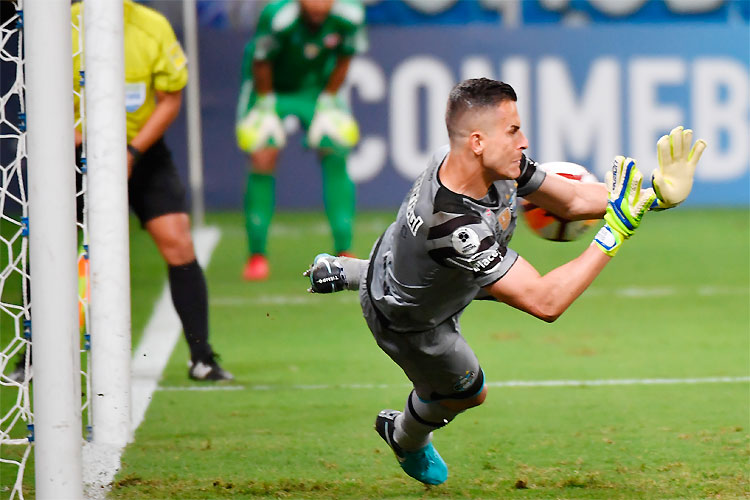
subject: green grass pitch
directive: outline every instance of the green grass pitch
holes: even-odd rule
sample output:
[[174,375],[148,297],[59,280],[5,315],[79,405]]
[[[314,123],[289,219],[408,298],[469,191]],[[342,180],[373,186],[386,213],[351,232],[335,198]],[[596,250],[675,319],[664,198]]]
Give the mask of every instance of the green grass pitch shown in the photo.
[[[744,377],[750,376],[750,215],[746,209],[681,209],[647,215],[644,225],[592,285],[557,322],[549,325],[501,304],[483,302],[470,305],[462,317],[462,332],[478,355],[491,387],[485,404],[463,414],[433,438],[450,469],[447,483],[429,488],[407,477],[371,426],[382,408],[402,409],[410,385],[401,371],[375,344],[365,324],[354,293],[319,296],[305,293],[306,282],[301,274],[316,253],[332,250],[326,219],[320,213],[282,213],[275,216],[269,248],[273,277],[266,283],[246,283],[239,278],[247,253],[242,217],[238,214],[209,214],[207,223],[221,228],[222,236],[207,269],[211,311],[211,342],[237,380],[232,383],[208,384],[188,381],[184,340],[179,341],[133,443],[127,447],[109,497],[117,499],[312,498],[334,499],[429,498],[587,499],[746,498],[750,496],[750,383],[745,382],[566,386],[506,386],[505,381],[586,381]],[[133,342],[147,323],[167,272],[148,236],[132,221]],[[544,273],[574,257],[588,244],[594,232],[574,243],[552,243],[538,239],[521,224],[511,246]],[[366,257],[373,241],[392,219],[392,212],[358,214],[354,253]],[[27,491],[33,498],[33,475],[27,474]],[[213,387],[218,390],[190,391],[195,387]]]

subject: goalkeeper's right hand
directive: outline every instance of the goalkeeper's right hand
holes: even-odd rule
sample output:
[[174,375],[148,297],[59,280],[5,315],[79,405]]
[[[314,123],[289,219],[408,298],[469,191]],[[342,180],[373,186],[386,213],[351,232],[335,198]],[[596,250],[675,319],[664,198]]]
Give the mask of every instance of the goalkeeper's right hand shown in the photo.
[[669,135],[662,136],[657,143],[657,152],[658,168],[652,173],[652,184],[657,197],[652,206],[651,210],[662,210],[675,207],[686,199],[691,190],[696,166],[706,146],[706,142],[699,139],[692,146],[693,131],[680,126],[673,129]]
[[279,148],[285,146],[286,136],[282,122],[275,110],[276,98],[273,93],[258,96],[254,105],[246,116],[236,124],[236,134],[238,147],[249,154],[268,147]]
[[593,243],[606,254],[612,257],[616,254],[623,242],[632,236],[639,225],[643,216],[656,198],[653,188],[641,189],[642,175],[635,165],[635,160],[618,155],[614,160],[612,170],[606,174],[606,183],[608,190],[608,202],[604,218],[605,224],[596,235]]
[[309,277],[311,285],[307,292],[316,293],[331,293],[346,290],[348,286],[346,275],[343,266],[336,257],[324,253],[316,256],[310,268],[303,273],[303,275]]

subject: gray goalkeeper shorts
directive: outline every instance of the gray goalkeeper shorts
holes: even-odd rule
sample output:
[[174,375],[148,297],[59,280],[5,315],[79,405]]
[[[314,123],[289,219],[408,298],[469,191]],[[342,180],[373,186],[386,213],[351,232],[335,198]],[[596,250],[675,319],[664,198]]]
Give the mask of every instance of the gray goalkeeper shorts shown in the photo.
[[466,399],[476,396],[484,387],[484,377],[476,356],[460,332],[460,327],[457,314],[436,327],[427,331],[410,333],[400,333],[390,330],[385,326],[369,296],[364,278],[360,285],[359,298],[365,319],[379,347],[399,365],[413,384],[417,395],[424,401],[435,401],[447,399]]

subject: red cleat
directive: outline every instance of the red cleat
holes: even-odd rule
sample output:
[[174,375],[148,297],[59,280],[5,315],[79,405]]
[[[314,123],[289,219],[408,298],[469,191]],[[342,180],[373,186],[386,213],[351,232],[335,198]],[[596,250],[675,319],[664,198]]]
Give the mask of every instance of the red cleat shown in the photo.
[[342,257],[355,258],[357,257],[352,253],[348,251],[343,251],[338,253],[338,256]]
[[270,273],[270,269],[267,258],[261,254],[253,254],[248,260],[243,271],[243,279],[249,281],[263,281],[269,278]]

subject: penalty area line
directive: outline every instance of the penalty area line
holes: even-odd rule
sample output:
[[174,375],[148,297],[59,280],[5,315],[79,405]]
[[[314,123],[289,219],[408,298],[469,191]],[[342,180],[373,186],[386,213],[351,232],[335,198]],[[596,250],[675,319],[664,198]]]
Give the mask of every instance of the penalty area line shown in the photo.
[[[664,378],[577,380],[533,380],[489,381],[485,384],[489,387],[502,388],[537,387],[584,387],[650,385],[684,385],[707,384],[746,383],[750,382],[750,377],[720,377]],[[155,390],[172,392],[187,391],[239,391],[243,390],[258,391],[299,390],[382,389],[411,387],[409,384],[322,384],[314,385],[297,384],[293,385],[253,385],[249,386],[237,385],[187,386],[160,386]]]

